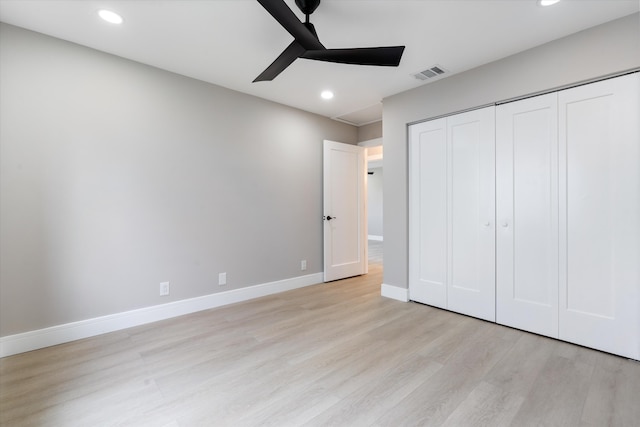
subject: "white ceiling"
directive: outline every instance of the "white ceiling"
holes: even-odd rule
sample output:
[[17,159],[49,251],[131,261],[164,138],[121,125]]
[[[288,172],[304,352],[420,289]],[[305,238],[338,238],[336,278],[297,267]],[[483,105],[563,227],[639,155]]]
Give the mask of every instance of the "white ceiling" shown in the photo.
[[[379,103],[383,98],[427,83],[413,78],[412,74],[438,64],[455,74],[573,33],[639,11],[639,0],[562,0],[559,4],[544,8],[538,5],[536,0],[323,0],[311,19],[323,44],[328,48],[406,45],[400,67],[374,67],[337,64],[299,59],[272,82],[251,83],[253,79],[269,65],[291,41],[292,37],[254,0],[0,0],[0,21],[29,29],[174,72],[329,117],[348,116],[362,125],[380,115]],[[118,26],[101,21],[96,12],[104,7],[122,14],[126,22]],[[331,101],[324,101],[318,96],[323,89],[332,89],[336,95]],[[285,1],[302,20],[302,15],[292,0]]]

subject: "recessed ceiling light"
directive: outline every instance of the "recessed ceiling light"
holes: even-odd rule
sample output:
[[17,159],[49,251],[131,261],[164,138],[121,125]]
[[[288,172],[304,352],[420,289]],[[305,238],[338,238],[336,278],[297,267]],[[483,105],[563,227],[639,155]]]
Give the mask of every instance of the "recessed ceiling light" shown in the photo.
[[538,2],[540,6],[549,6],[557,3],[561,0],[539,0]]
[[98,12],[99,16],[104,20],[110,23],[116,24],[120,24],[123,22],[123,18],[118,14],[112,11],[107,10],[103,9]]
[[326,100],[332,99],[334,97],[334,93],[332,91],[326,90],[321,93],[321,97]]

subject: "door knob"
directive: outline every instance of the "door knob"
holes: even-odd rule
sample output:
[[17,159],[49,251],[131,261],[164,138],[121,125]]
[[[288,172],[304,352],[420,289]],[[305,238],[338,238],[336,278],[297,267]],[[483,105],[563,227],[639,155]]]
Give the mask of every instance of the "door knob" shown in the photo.
[[506,227],[504,228],[508,227],[508,223],[509,222],[506,221],[502,222],[502,227]]
[[485,227],[489,227],[491,225],[489,221],[485,222],[484,225]]
[[326,220],[331,221],[329,220],[336,219],[336,217],[333,217],[329,215],[329,216],[326,217]]

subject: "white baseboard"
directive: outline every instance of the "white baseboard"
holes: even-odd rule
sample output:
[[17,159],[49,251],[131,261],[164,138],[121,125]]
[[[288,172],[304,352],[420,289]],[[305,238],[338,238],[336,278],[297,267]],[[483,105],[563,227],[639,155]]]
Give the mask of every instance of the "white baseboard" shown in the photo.
[[368,240],[379,241],[383,241],[383,236],[373,235],[368,235]]
[[4,357],[25,352],[124,329],[204,310],[248,300],[268,295],[295,289],[323,282],[323,273],[317,273],[308,275],[202,296],[100,317],[46,328],[8,336],[0,337],[0,357]]
[[381,286],[381,296],[393,299],[404,302],[409,302],[409,296],[408,289],[404,288],[401,288],[383,283]]

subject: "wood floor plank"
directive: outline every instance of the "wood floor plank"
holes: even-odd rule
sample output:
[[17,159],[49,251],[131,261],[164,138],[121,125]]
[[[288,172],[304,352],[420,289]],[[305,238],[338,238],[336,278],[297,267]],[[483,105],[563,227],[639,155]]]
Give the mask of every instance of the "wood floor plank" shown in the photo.
[[484,379],[504,391],[515,395],[524,397],[528,394],[554,350],[551,339],[532,334],[524,334],[520,333],[520,338],[514,345],[487,375]]
[[506,427],[512,425],[512,421],[525,399],[522,397],[505,391],[486,382],[481,382],[444,422],[441,426],[446,427],[468,426],[481,427]]
[[[465,346],[469,339],[479,332],[484,325],[477,320],[464,316],[456,315],[451,317],[446,329],[446,333],[440,335],[436,338],[427,342],[425,346],[420,350],[420,354],[431,358],[436,361],[443,364],[447,363],[447,360],[461,348]],[[447,315],[453,315],[453,313],[447,313]]]
[[504,340],[495,332],[499,330],[486,322],[477,324],[476,334],[467,337],[467,345],[460,346],[448,359],[446,364],[424,383],[375,422],[381,426],[422,425],[441,425],[467,397],[483,378],[513,345],[512,341]]
[[582,425],[591,427],[606,426],[626,426],[630,427],[640,425],[640,362],[633,361],[606,354],[601,354],[599,362],[595,367],[581,419]]
[[558,355],[552,355],[547,361],[541,372],[514,420],[514,424],[527,425],[532,419],[536,419],[536,425],[544,426],[573,425],[579,425],[584,405],[594,369],[594,367],[584,363],[574,361]]
[[373,424],[379,418],[431,377],[431,376],[443,366],[421,355],[414,355],[406,358],[385,375],[374,382],[363,385],[342,399],[334,406],[320,414],[309,422],[308,426],[365,426]]

